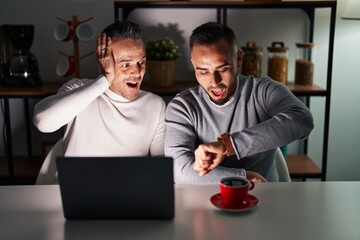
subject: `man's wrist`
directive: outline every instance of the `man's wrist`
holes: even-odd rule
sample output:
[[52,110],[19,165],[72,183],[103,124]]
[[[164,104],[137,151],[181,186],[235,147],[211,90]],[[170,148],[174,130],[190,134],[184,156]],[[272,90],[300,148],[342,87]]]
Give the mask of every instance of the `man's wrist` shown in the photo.
[[225,154],[227,155],[225,156],[231,156],[235,154],[235,151],[233,145],[232,146],[231,135],[228,133],[225,133],[221,134],[218,138],[218,140],[221,140],[224,145],[226,150]]

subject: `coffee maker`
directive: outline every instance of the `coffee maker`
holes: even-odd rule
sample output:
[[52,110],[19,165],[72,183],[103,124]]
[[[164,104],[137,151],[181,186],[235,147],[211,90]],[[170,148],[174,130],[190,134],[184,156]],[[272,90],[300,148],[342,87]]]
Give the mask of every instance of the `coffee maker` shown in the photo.
[[42,82],[40,77],[38,64],[35,56],[30,51],[34,36],[34,25],[0,25],[0,77],[1,85],[17,87],[33,87],[40,86]]

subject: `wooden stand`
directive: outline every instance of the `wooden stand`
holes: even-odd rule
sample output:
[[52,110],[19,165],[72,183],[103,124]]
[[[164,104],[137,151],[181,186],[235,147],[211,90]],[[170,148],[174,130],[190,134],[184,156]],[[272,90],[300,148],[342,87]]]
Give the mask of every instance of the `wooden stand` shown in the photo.
[[[80,57],[79,43],[79,39],[76,34],[76,29],[80,24],[84,23],[93,19],[93,17],[90,17],[84,20],[80,21],[77,18],[77,16],[73,16],[71,21],[57,17],[57,19],[68,24],[70,24],[73,30],[73,35],[72,33],[71,39],[73,42],[73,54],[75,66],[75,70],[74,75],[76,78],[80,78],[80,60],[94,53],[94,51],[90,52],[84,56]],[[66,56],[64,57],[69,57],[69,54],[67,54],[61,51],[57,51],[59,52],[59,54]]]

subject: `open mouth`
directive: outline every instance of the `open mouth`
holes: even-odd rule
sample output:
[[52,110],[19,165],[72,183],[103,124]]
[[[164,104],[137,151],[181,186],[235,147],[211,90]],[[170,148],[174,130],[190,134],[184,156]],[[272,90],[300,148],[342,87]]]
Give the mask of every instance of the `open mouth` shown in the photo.
[[218,99],[222,98],[223,94],[224,96],[225,89],[223,88],[213,88],[211,89],[210,90],[210,91],[212,94],[214,98]]
[[137,89],[139,86],[139,82],[133,81],[135,82],[127,82],[126,84],[129,88],[133,89]]

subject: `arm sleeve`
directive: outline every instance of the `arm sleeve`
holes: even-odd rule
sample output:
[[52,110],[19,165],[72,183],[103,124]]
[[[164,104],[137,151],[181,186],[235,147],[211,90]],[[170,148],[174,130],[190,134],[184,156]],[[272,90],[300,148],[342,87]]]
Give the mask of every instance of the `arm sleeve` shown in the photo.
[[204,176],[199,176],[199,173],[193,169],[194,159],[195,161],[194,153],[196,145],[196,136],[189,111],[181,101],[175,99],[169,103],[166,112],[166,123],[165,146],[165,155],[174,158],[174,171],[175,183],[180,184],[217,184],[221,178],[229,176],[239,176],[246,177],[246,173],[244,169],[227,168],[219,166]]
[[164,154],[164,148],[165,128],[165,109],[166,107],[165,102],[162,101],[161,104],[160,113],[156,130],[154,137],[151,144],[150,151],[150,155],[153,156],[163,156]]
[[[232,137],[233,143],[238,160],[239,159],[276,148],[290,143],[295,140],[307,138],[314,127],[312,115],[310,111],[303,102],[302,102],[284,85],[280,83],[273,84],[268,82],[258,86],[257,101],[253,106],[253,111],[257,111],[259,117],[262,118],[261,114],[266,116],[262,117],[267,120],[259,120],[260,123],[245,129],[239,132],[231,133]],[[258,113],[261,108],[262,113]]]
[[33,121],[35,126],[42,132],[54,132],[71,121],[80,112],[85,108],[100,95],[108,89],[109,87],[107,79],[102,75],[94,80],[84,80],[74,79],[65,84],[58,90],[57,94],[47,97],[43,99],[35,105]]

